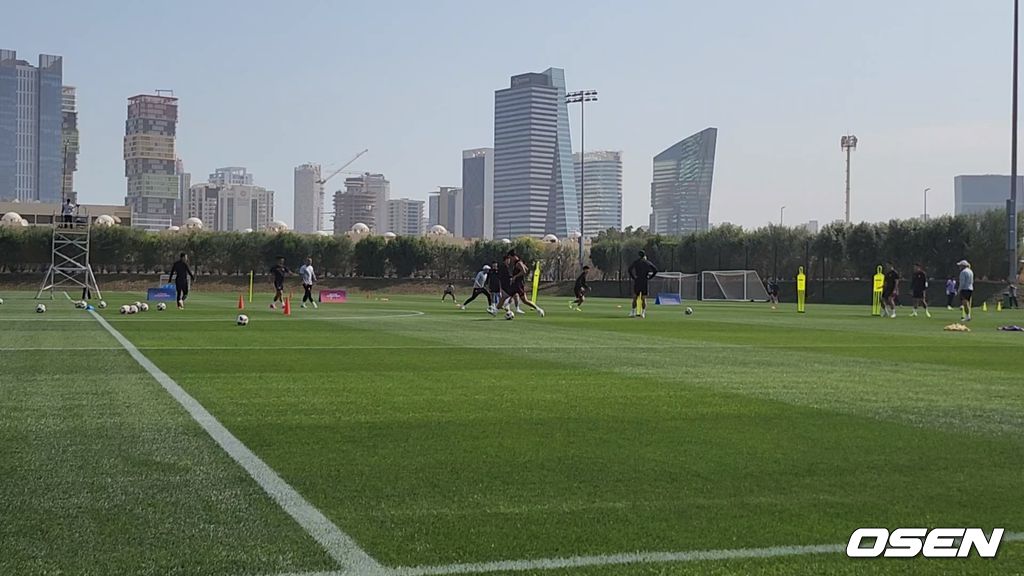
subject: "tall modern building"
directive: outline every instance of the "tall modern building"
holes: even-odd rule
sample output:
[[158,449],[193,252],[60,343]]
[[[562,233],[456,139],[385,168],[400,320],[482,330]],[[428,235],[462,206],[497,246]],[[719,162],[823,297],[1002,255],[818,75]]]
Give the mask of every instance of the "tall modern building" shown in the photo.
[[74,173],[77,169],[77,163],[79,151],[79,141],[78,120],[76,96],[76,87],[62,86],[62,146],[63,170],[62,195],[77,204],[77,194],[74,187]]
[[582,182],[582,191],[581,198],[584,205],[584,238],[594,238],[601,232],[609,229],[622,230],[622,198],[623,174],[621,152],[617,151],[587,151],[581,160],[581,153],[574,154],[575,177],[578,184]]
[[437,191],[431,192],[429,197],[430,211],[429,226],[441,225],[457,237],[462,237],[464,207],[463,189],[455,187],[439,187]]
[[401,198],[387,201],[388,220],[390,224],[390,231],[398,235],[419,236],[424,234],[423,221],[424,201]]
[[[1010,196],[1010,186],[1011,178],[1007,175],[959,175],[954,178],[954,215],[973,214],[978,214],[993,210],[1005,210],[1007,201]],[[1018,194],[1024,194],[1024,176],[1018,176],[1017,186]]]
[[60,202],[63,183],[63,170],[62,131],[63,127],[62,100],[62,57],[52,55],[39,55],[37,67],[17,58],[17,51],[0,49],[0,200]]
[[177,158],[175,162],[175,171],[178,177],[178,185],[180,202],[185,206],[188,196],[189,190],[191,186],[191,174],[185,171],[183,162],[181,158]]
[[156,230],[180,223],[182,210],[180,192],[181,183],[176,168],[175,140],[178,117],[178,99],[172,96],[156,95],[137,95],[129,99],[124,146],[125,174],[127,178],[126,206],[131,208],[133,226]]
[[210,184],[225,185],[231,185],[250,186],[254,185],[254,178],[252,174],[248,172],[246,168],[242,167],[225,167],[216,169],[214,173],[210,174],[208,180]]
[[650,229],[652,233],[673,235],[708,230],[717,132],[717,128],[708,128],[679,142],[655,156],[651,189],[651,204]]
[[228,231],[265,230],[274,219],[274,192],[258,186],[252,185],[202,183],[190,187],[185,202],[187,217],[196,217],[202,220],[207,230]]
[[462,188],[462,205],[461,232],[455,235],[467,238],[482,239],[494,239],[494,148],[481,148],[463,151]]
[[321,167],[317,164],[308,163],[298,166],[294,169],[293,191],[294,213],[294,231],[308,233],[314,233],[320,230],[323,225],[323,214],[324,194],[323,185],[319,183],[321,179]]
[[549,233],[565,237],[571,229],[578,228],[577,191],[573,169],[564,70],[550,67],[544,73],[530,73],[512,76],[509,88],[495,91],[494,154],[494,207],[493,218],[494,234],[498,236],[530,236],[541,237]]
[[357,223],[365,223],[374,233],[381,234],[390,231],[387,216],[387,202],[390,198],[390,182],[381,174],[365,173],[359,176],[346,178],[344,191],[340,190],[334,193],[334,234],[343,234],[351,230],[352,226]]

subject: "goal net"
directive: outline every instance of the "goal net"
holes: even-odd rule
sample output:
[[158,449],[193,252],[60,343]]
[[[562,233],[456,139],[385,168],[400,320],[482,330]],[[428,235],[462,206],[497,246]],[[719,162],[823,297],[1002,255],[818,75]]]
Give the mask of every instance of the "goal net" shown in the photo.
[[698,294],[698,285],[699,275],[676,272],[659,272],[655,277],[649,281],[649,292],[652,297],[657,297],[658,294],[671,294],[676,295],[682,300],[697,300]]
[[701,273],[701,300],[740,301],[768,301],[768,295],[764,285],[756,271],[746,270],[735,270],[731,271],[705,271]]

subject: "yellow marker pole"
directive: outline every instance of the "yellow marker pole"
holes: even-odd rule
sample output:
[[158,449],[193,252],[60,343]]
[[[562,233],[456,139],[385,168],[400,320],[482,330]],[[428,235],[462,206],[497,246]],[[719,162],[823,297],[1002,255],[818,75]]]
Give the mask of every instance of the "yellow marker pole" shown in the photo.
[[539,286],[540,276],[540,262],[536,261],[532,285],[532,296],[531,301],[535,303],[537,302],[537,298]]
[[872,316],[881,316],[881,297],[884,285],[885,277],[883,273],[883,267],[879,265],[873,278],[872,312]]
[[249,291],[248,295],[249,299],[249,303],[251,304],[253,300],[253,289],[254,275],[254,271],[251,269],[249,277]]
[[806,282],[806,277],[803,266],[800,265],[796,279],[797,283],[797,294],[798,298],[797,305],[797,309],[798,313],[805,313]]

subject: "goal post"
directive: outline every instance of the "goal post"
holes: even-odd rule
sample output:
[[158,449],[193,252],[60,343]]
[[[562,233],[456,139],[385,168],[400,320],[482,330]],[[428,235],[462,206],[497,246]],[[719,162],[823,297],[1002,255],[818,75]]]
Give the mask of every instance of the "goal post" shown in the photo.
[[681,301],[686,300],[697,300],[698,296],[698,287],[699,275],[676,272],[659,272],[656,276],[649,281],[649,291],[652,297],[657,298],[659,294],[674,295]]
[[714,301],[767,301],[769,298],[764,284],[756,271],[748,270],[729,270],[725,271],[705,271],[701,273],[701,300]]

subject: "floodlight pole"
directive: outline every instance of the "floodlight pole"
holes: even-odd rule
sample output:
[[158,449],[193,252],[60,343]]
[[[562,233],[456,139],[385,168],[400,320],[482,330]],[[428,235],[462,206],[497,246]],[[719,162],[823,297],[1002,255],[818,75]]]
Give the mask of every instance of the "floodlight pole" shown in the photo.
[[923,208],[922,218],[925,222],[929,219],[927,205],[927,199],[930,188],[925,188],[923,192],[924,201]]
[[1008,282],[1017,283],[1019,262],[1019,249],[1017,237],[1017,169],[1018,135],[1018,77],[1019,49],[1018,45],[1019,31],[1019,0],[1014,0],[1013,25],[1012,87],[1011,140],[1011,166],[1010,195],[1007,205],[1009,267]]
[[585,265],[584,246],[585,242],[584,223],[584,194],[585,172],[585,102],[597,101],[597,90],[586,90],[572,92],[566,95],[566,104],[579,103],[581,108],[581,140],[580,181],[578,189],[579,199],[579,222],[580,226],[579,247],[579,263],[581,268]]
[[858,138],[854,135],[846,135],[841,137],[841,148],[846,152],[846,170],[845,193],[845,220],[846,224],[850,224],[851,220],[850,209],[851,179],[851,152],[857,148]]

